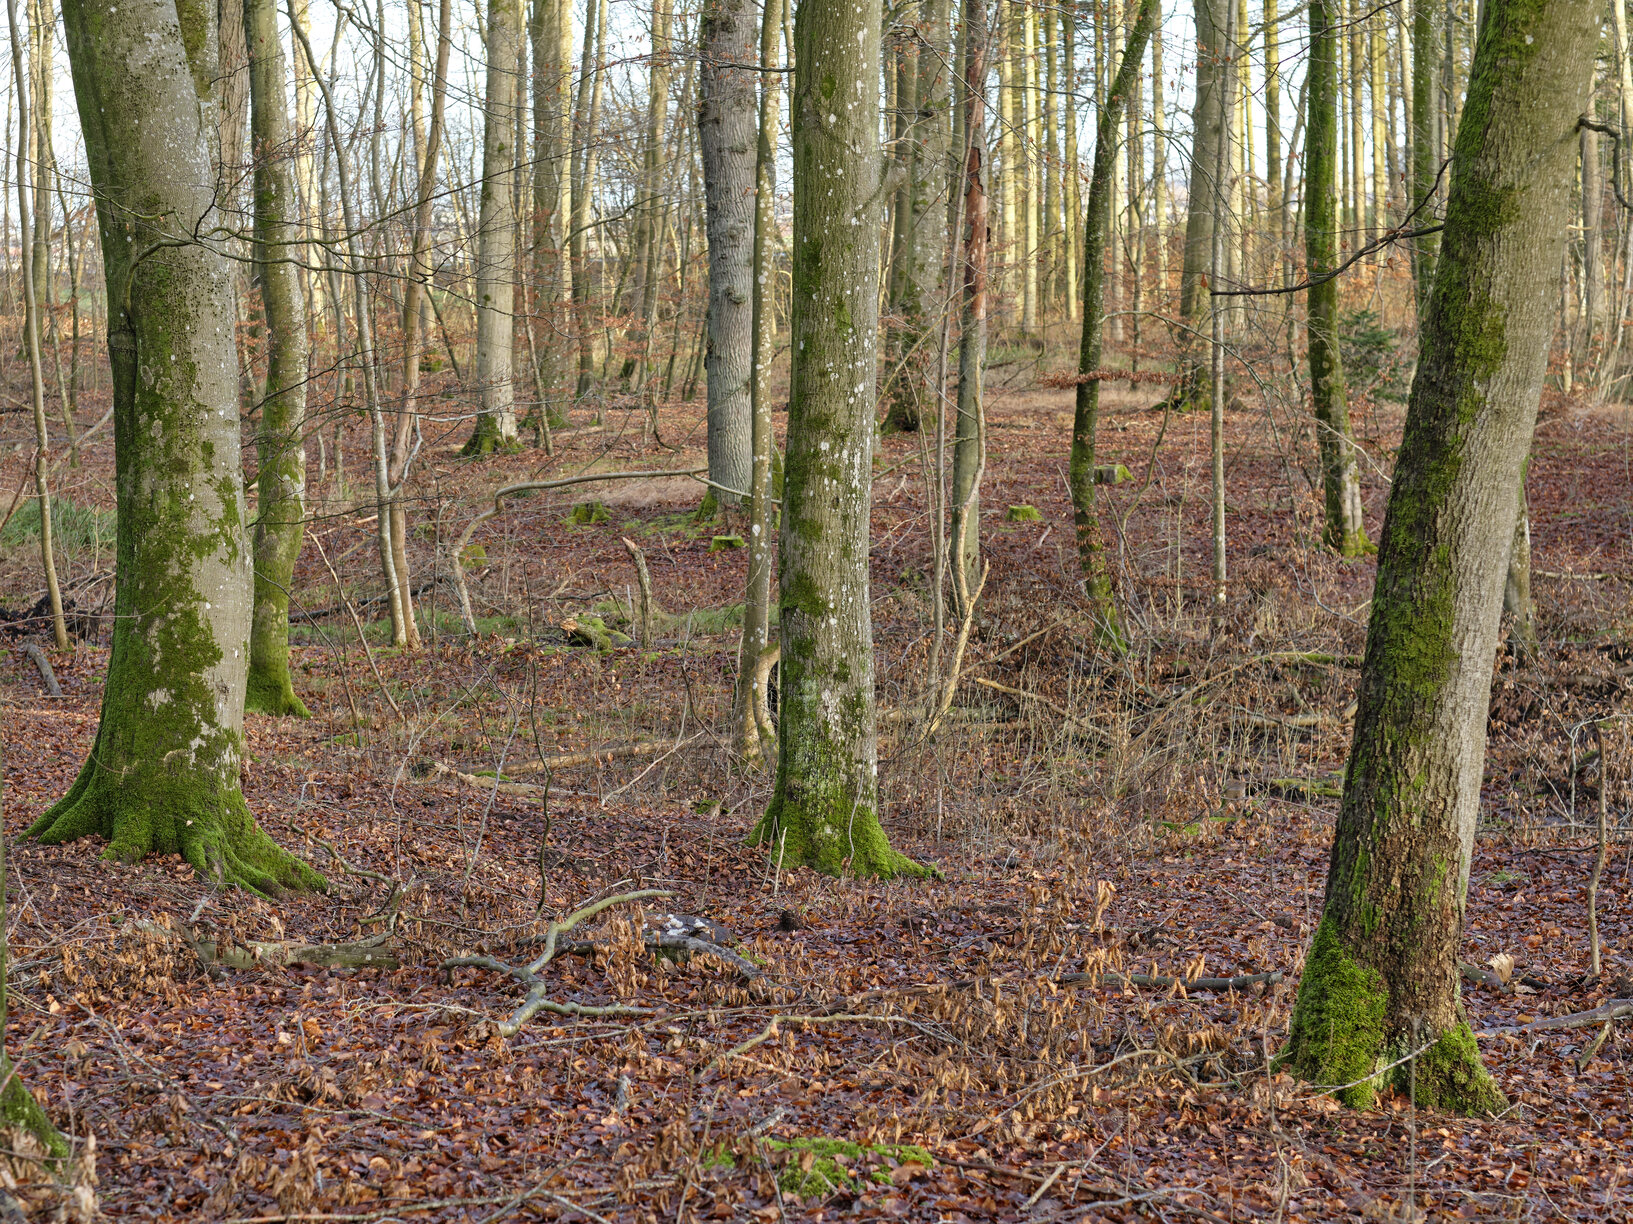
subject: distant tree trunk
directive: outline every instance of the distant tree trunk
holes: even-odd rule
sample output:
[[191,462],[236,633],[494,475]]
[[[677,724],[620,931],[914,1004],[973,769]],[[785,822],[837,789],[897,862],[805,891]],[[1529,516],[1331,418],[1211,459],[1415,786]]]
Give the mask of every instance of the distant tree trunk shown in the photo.
[[1533,661],[1538,653],[1539,645],[1531,586],[1531,556],[1529,514],[1525,486],[1525,475],[1522,471],[1519,487],[1518,505],[1504,585],[1503,611],[1510,619],[1509,647],[1512,654],[1521,665]]
[[1324,490],[1324,538],[1326,545],[1347,558],[1368,552],[1355,449],[1350,430],[1343,365],[1338,334],[1338,281],[1331,275],[1337,264],[1336,168],[1337,124],[1336,70],[1338,26],[1328,0],[1309,0],[1308,131],[1306,148],[1305,233],[1307,265],[1312,284],[1307,293],[1308,357]]
[[1105,253],[1111,212],[1114,152],[1123,110],[1142,71],[1146,46],[1160,18],[1160,0],[1141,0],[1116,76],[1100,107],[1093,167],[1083,229],[1085,260],[1081,339],[1069,476],[1073,502],[1076,542],[1086,597],[1097,624],[1098,642],[1120,649],[1122,638],[1112,582],[1096,508],[1095,475],[1100,379],[1094,376],[1102,364]]
[[[208,233],[217,222],[212,192],[214,8],[176,8],[170,0],[70,0],[63,6],[70,60],[101,227],[110,314],[108,333],[114,380],[115,459],[119,501],[114,628],[99,729],[89,759],[70,791],[29,830],[49,843],[95,834],[108,838],[110,856],[133,862],[152,852],[179,853],[203,875],[267,891],[323,885],[322,878],[275,845],[256,824],[241,795],[242,723],[252,602],[243,492],[230,264],[214,246],[188,240],[195,228]],[[163,245],[164,259],[143,258]]]
[[1192,118],[1193,131],[1187,200],[1187,221],[1180,284],[1180,327],[1175,338],[1180,352],[1179,380],[1171,396],[1174,407],[1185,410],[1208,410],[1212,399],[1211,380],[1199,355],[1209,322],[1210,303],[1205,284],[1210,263],[1219,194],[1227,190],[1226,183],[1216,181],[1224,123],[1230,100],[1222,85],[1228,48],[1223,37],[1227,0],[1194,0],[1198,53]]
[[1280,181],[1282,169],[1282,140],[1280,110],[1281,105],[1278,15],[1278,0],[1264,0],[1263,28],[1265,85],[1264,89],[1267,208],[1278,245],[1285,240],[1285,229]]
[[1414,1093],[1419,1104],[1468,1114],[1500,1109],[1504,1098],[1483,1067],[1460,1001],[1458,962],[1472,849],[1479,810],[1489,692],[1517,496],[1553,332],[1552,288],[1575,206],[1572,163],[1603,6],[1596,0],[1487,0],[1455,156],[1443,239],[1382,540],[1345,792],[1331,854],[1324,910],[1307,957],[1281,1065],[1315,1085],[1345,1085],[1338,1096],[1364,1108],[1384,1082]]
[[[1413,59],[1412,74],[1411,185],[1409,208],[1421,208],[1415,221],[1426,220],[1432,211],[1424,202],[1433,191],[1440,162],[1441,137],[1439,127],[1438,83],[1440,46],[1436,26],[1436,13],[1439,0],[1413,0]],[[1434,282],[1437,235],[1414,239],[1411,249],[1419,321],[1427,311],[1429,292]]]
[[243,0],[242,14],[249,66],[254,177],[254,271],[259,287],[265,325],[267,376],[258,429],[258,514],[254,537],[254,595],[245,708],[266,714],[308,716],[308,709],[293,690],[288,664],[288,603],[294,568],[304,532],[306,383],[308,375],[308,341],[304,299],[292,253],[299,236],[292,156],[294,148],[285,92],[287,69],[277,23],[276,0]]
[[[1068,319],[1075,320],[1078,316],[1080,297],[1079,273],[1082,255],[1078,228],[1081,204],[1081,171],[1078,134],[1077,90],[1080,82],[1076,62],[1076,16],[1071,5],[1060,8],[1062,31],[1062,76],[1066,95],[1059,104],[1063,123],[1063,148],[1065,163],[1063,173],[1063,287]],[[1155,120],[1156,144],[1160,148],[1160,117]]]
[[[17,190],[24,316],[23,329],[30,375],[30,397],[36,436],[34,463],[35,498],[39,516],[41,561],[51,613],[54,644],[60,652],[70,648],[55,563],[51,501],[49,489],[49,442],[44,400],[44,375],[41,359],[38,283],[34,275],[37,263],[29,261],[29,249],[39,249],[31,240],[40,223],[31,213],[29,195],[30,171],[38,172],[38,166],[30,167],[27,160],[28,141],[20,140],[17,147]],[[15,21],[15,0],[8,0],[8,15],[12,29],[12,54],[21,132],[29,131],[31,82],[24,74]],[[49,37],[43,41],[48,49],[51,45]]]
[[[980,546],[978,481],[984,461],[984,371],[987,341],[987,284],[989,233],[986,81],[989,61],[986,0],[963,0],[964,71],[962,93],[965,168],[963,178],[963,235],[953,235],[963,246],[958,389],[951,494],[959,536],[952,544],[953,564],[962,568],[961,589],[972,592],[978,583]],[[963,595],[957,600],[962,611]]]
[[1039,114],[1038,11],[1029,3],[1024,3],[1017,14],[1022,33],[1021,60],[1019,65],[1021,106],[1016,119],[1022,124],[1023,206],[1024,260],[1022,267],[1022,331],[1029,339],[1039,332],[1039,278],[1040,246],[1039,237],[1041,127]]
[[[570,246],[573,266],[572,291],[579,360],[576,396],[586,396],[594,381],[595,330],[592,326],[590,303],[591,276],[588,259],[588,239],[590,231],[596,167],[594,134],[598,132],[607,23],[607,0],[588,0],[586,14],[580,77],[572,127],[572,230]],[[604,257],[604,243],[599,243]]]
[[537,334],[533,347],[536,385],[541,401],[533,418],[537,434],[548,439],[550,429],[567,424],[555,398],[564,363],[563,303],[570,297],[569,266],[564,256],[569,219],[560,206],[570,195],[569,153],[564,123],[571,111],[569,53],[561,35],[567,7],[561,0],[533,0],[529,21],[529,36],[533,55],[532,108],[532,150],[531,283],[526,290],[529,340]]
[[1023,243],[1018,233],[1018,198],[1023,173],[1020,135],[1017,131],[1020,113],[1016,105],[1015,61],[1019,56],[1015,0],[995,0],[998,12],[996,39],[999,48],[998,71],[998,153],[1000,172],[998,176],[1000,234],[1004,254],[1002,288],[999,297],[1003,321],[1011,325],[1015,322],[1014,300],[1018,295],[1016,280]]
[[483,454],[515,445],[518,435],[514,404],[514,299],[516,275],[516,224],[514,194],[515,154],[515,113],[518,85],[515,68],[520,29],[519,0],[489,0],[482,181],[477,239],[476,302],[477,330],[475,368],[481,398],[479,419],[463,451],[468,455]]
[[667,122],[671,81],[672,49],[670,45],[674,0],[652,0],[646,126],[638,191],[634,262],[630,279],[629,312],[639,321],[649,317],[650,298],[655,295],[658,276],[658,248],[661,242],[660,223],[664,210],[662,191],[664,141]]
[[707,442],[709,478],[722,488],[711,488],[708,495],[723,504],[736,505],[742,499],[730,490],[748,491],[752,476],[752,383],[754,244],[757,145],[755,92],[756,30],[747,0],[710,0],[703,11],[700,30],[700,94],[698,134],[704,177],[709,273],[705,367],[707,375]]
[[[1582,321],[1577,360],[1587,382],[1595,381],[1594,359],[1596,335],[1603,321],[1604,265],[1600,239],[1602,200],[1602,183],[1599,150],[1599,133],[1592,128],[1584,127],[1579,131],[1580,149],[1581,215],[1583,251],[1581,267],[1582,285]],[[1590,116],[1592,90],[1590,85]]]
[[50,240],[52,229],[51,185],[56,169],[53,141],[54,69],[54,37],[56,20],[51,0],[30,0],[30,71],[29,91],[32,102],[29,112],[29,141],[33,160],[32,240],[31,247],[33,280],[37,306],[50,303]]
[[[751,481],[749,485],[749,560],[738,674],[734,697],[734,749],[743,760],[754,761],[773,750],[767,694],[760,682],[761,661],[769,647],[770,580],[774,561],[771,503],[774,446],[768,372],[774,349],[774,304],[770,284],[772,235],[775,227],[776,139],[781,81],[767,72],[761,78],[755,169],[753,246],[749,266],[762,272],[751,276],[752,346],[750,361],[751,422]],[[768,71],[776,63],[782,0],[766,0],[763,10],[759,50],[759,64]]]
[[880,1],[802,0],[796,15],[793,115],[793,361],[781,534],[781,718],[775,794],[753,837],[783,863],[862,875],[924,874],[924,870],[890,847],[878,819],[876,720],[868,570],[880,235],[879,61]]

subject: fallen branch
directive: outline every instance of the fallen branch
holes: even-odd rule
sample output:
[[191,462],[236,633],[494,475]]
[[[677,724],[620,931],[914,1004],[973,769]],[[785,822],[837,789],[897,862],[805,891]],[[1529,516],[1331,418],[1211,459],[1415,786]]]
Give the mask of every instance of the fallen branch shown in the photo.
[[170,940],[180,940],[188,945],[206,965],[244,970],[300,964],[328,968],[369,968],[392,969],[401,967],[400,957],[389,932],[357,941],[331,944],[314,944],[286,941],[252,940],[233,942],[181,928],[169,928],[153,922],[139,921],[136,929]]
[[63,693],[46,652],[39,645],[26,641],[19,648],[35,665],[46,687],[48,696],[61,697]]
[[1590,1011],[1536,1020],[1526,1024],[1497,1026],[1476,1031],[1475,1037],[1491,1037],[1552,1030],[1566,1030],[1590,1027],[1633,1016],[1633,998],[1611,1000]]

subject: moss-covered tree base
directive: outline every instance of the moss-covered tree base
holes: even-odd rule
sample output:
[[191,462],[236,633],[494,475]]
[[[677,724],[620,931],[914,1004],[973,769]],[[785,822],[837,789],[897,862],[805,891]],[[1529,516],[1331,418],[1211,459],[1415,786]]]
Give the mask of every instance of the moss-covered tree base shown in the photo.
[[1356,961],[1343,946],[1329,919],[1322,919],[1306,961],[1286,1045],[1274,1065],[1309,1083],[1332,1089],[1339,1100],[1353,1108],[1370,1108],[1380,1090],[1389,1085],[1421,1106],[1470,1116],[1501,1110],[1507,1102],[1482,1064],[1471,1030],[1462,1021],[1414,1059],[1408,1057],[1415,1048],[1386,1038],[1387,993],[1379,972]]
[[505,437],[491,422],[490,418],[480,418],[471,436],[461,449],[460,454],[464,457],[480,457],[498,453],[511,454],[521,451],[521,443],[517,437]]
[[1339,556],[1348,559],[1357,559],[1375,555],[1378,547],[1370,541],[1364,529],[1358,527],[1349,531],[1329,531],[1326,542],[1329,548]]
[[245,710],[276,717],[310,718],[310,711],[294,691],[287,671],[280,677],[261,672],[252,667],[247,677]]
[[796,807],[777,796],[748,838],[751,845],[768,845],[782,868],[805,866],[827,874],[893,878],[941,879],[943,874],[932,865],[921,864],[891,847],[873,809],[848,804],[824,814]]
[[118,781],[101,770],[94,752],[71,791],[31,826],[26,835],[48,844],[62,844],[91,834],[107,839],[106,859],[136,864],[150,854],[179,854],[207,880],[241,886],[262,894],[276,895],[286,890],[323,890],[328,886],[325,878],[276,844],[257,824],[236,786],[181,786],[173,776],[161,787],[159,778]]
[[69,1146],[64,1137],[31,1094],[8,1056],[0,1051],[0,1077],[6,1084],[0,1095],[0,1120],[8,1127],[20,1129],[33,1136],[50,1155],[60,1159],[69,1155]]

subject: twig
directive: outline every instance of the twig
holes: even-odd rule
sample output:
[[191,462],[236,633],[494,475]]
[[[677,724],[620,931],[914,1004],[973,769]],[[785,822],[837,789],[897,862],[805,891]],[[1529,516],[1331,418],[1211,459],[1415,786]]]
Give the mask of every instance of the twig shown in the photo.
[[354,607],[344,593],[338,574],[330,562],[319,536],[311,532],[311,538],[335,584],[336,590],[351,616],[358,638],[381,693],[398,719],[402,721],[404,717],[400,708],[386,686],[366,637],[361,621]]
[[1541,1031],[1578,1029],[1633,1016],[1633,998],[1611,1000],[1590,1011],[1536,1020],[1523,1025],[1502,1025],[1476,1031],[1475,1037],[1491,1037]]

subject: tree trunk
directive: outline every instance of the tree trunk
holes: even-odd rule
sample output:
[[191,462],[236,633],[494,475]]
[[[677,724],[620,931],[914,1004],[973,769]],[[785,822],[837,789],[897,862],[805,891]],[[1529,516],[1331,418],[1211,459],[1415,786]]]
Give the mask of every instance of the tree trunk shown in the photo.
[[579,360],[576,396],[586,396],[594,380],[595,333],[591,324],[588,246],[596,163],[591,135],[598,130],[602,79],[601,65],[605,48],[607,0],[588,0],[581,63],[581,71],[572,129],[572,228],[570,246],[573,266],[572,291]]
[[780,863],[862,875],[922,874],[924,870],[890,847],[878,820],[876,720],[868,568],[880,237],[879,0],[803,0],[796,15],[793,138],[793,358],[781,544],[781,717],[777,787],[752,840],[769,845]]
[[1355,450],[1350,430],[1339,331],[1338,281],[1332,272],[1337,263],[1338,236],[1336,186],[1337,107],[1336,66],[1340,26],[1328,0],[1311,0],[1309,5],[1308,130],[1306,147],[1305,236],[1308,273],[1312,283],[1307,293],[1308,357],[1324,489],[1324,542],[1343,557],[1359,556],[1368,551]]
[[965,0],[963,13],[964,71],[962,94],[965,168],[963,178],[963,235],[954,235],[963,245],[958,389],[951,491],[956,537],[952,543],[952,563],[961,569],[955,585],[959,610],[965,612],[964,594],[974,590],[979,580],[979,479],[984,463],[984,371],[987,341],[987,273],[989,242],[988,190],[989,168],[986,138],[986,85],[989,35],[985,0]]
[[1208,329],[1210,306],[1204,283],[1210,266],[1218,196],[1227,186],[1216,179],[1226,110],[1230,100],[1223,85],[1227,48],[1223,36],[1226,0],[1194,0],[1198,53],[1192,120],[1193,132],[1187,201],[1187,220],[1180,284],[1180,326],[1176,339],[1180,354],[1180,379],[1173,393],[1174,407],[1186,410],[1208,410],[1212,398],[1211,381],[1198,353]]
[[477,242],[476,298],[477,336],[475,371],[480,393],[480,416],[463,452],[470,456],[515,446],[518,437],[514,403],[514,304],[516,261],[516,236],[513,182],[515,171],[515,110],[517,103],[516,55],[520,32],[519,0],[490,0],[487,25],[483,160]]
[[[211,147],[216,138],[212,116],[213,14],[209,7],[179,10],[168,0],[71,0],[63,6],[70,60],[103,237],[103,257],[110,293],[109,345],[114,375],[115,458],[119,505],[113,642],[95,745],[74,786],[29,831],[51,843],[95,833],[109,839],[109,855],[132,862],[151,852],[181,853],[201,874],[263,890],[324,884],[321,877],[275,845],[256,824],[241,795],[242,722],[252,601],[242,481],[230,265],[214,247],[185,240],[194,225],[207,232],[215,225]],[[143,258],[163,244],[164,259]]]
[[[761,662],[769,648],[770,581],[773,564],[771,493],[774,445],[767,371],[774,351],[774,304],[767,275],[752,275],[750,288],[752,305],[750,375],[751,413],[751,481],[748,487],[749,551],[743,626],[734,699],[734,751],[750,762],[774,750]],[[769,270],[771,244],[775,221],[776,137],[781,81],[770,73],[762,74],[756,150],[753,245],[749,268]],[[780,0],[767,0],[763,9],[758,62],[768,70],[776,62],[781,10]]]
[[1142,0],[1117,75],[1100,108],[1093,168],[1084,223],[1085,266],[1082,317],[1083,323],[1071,449],[1069,481],[1073,500],[1076,541],[1086,596],[1097,624],[1099,642],[1120,649],[1122,641],[1112,583],[1095,503],[1095,474],[1100,378],[1092,376],[1102,363],[1103,298],[1106,274],[1105,258],[1111,207],[1114,152],[1123,110],[1142,69],[1146,46],[1160,17],[1159,0]]
[[757,147],[755,81],[756,31],[747,0],[710,0],[701,15],[698,135],[704,178],[709,268],[706,367],[707,387],[707,442],[709,477],[717,486],[709,492],[720,503],[736,506],[742,498],[727,489],[748,492],[752,477],[752,439],[753,257]]
[[533,358],[540,402],[535,419],[537,432],[547,438],[549,430],[567,424],[555,397],[564,362],[562,305],[570,296],[568,263],[564,255],[568,218],[561,207],[570,177],[564,120],[570,115],[571,102],[569,58],[561,35],[566,6],[559,0],[533,0],[529,28],[533,59],[531,269],[527,328],[530,339],[538,332]]
[[298,237],[292,135],[285,98],[286,64],[278,28],[275,0],[243,0],[243,21],[249,66],[254,177],[255,275],[259,284],[266,339],[267,376],[258,431],[258,513],[254,536],[254,595],[245,708],[270,715],[308,716],[309,711],[293,689],[288,666],[288,609],[290,585],[304,530],[305,468],[304,435],[308,350],[305,302],[291,255]]
[[1018,57],[1016,0],[995,0],[999,16],[996,40],[999,47],[998,78],[998,149],[1000,172],[998,177],[1000,233],[1003,250],[1003,290],[1000,294],[1003,321],[1012,325],[1014,321],[1014,299],[1018,296],[1015,283],[1022,244],[1017,231],[1019,189],[1022,177],[1020,141],[1017,131],[1019,112],[1016,106],[1015,61]]
[[1531,555],[1529,518],[1524,475],[1522,470],[1517,511],[1504,584],[1503,611],[1510,619],[1509,647],[1516,661],[1523,664],[1533,661],[1538,653],[1539,645],[1531,587]]
[[1479,810],[1489,692],[1517,497],[1553,333],[1552,280],[1561,260],[1574,206],[1572,163],[1603,6],[1595,0],[1488,0],[1457,143],[1445,230],[1383,534],[1345,793],[1331,854],[1324,911],[1305,965],[1282,1064],[1305,1081],[1336,1086],[1346,1102],[1364,1108],[1384,1082],[1415,1093],[1419,1104],[1467,1113],[1500,1109],[1504,1098],[1483,1067],[1460,1003],[1458,962],[1473,841]]
[[32,242],[30,248],[34,289],[37,305],[50,302],[50,240],[52,229],[50,186],[56,167],[52,137],[55,84],[54,75],[54,45],[55,19],[51,0],[33,0],[30,6],[30,37],[29,92],[33,103],[28,116],[28,129],[33,161]]
[[[1414,0],[1413,13],[1412,119],[1411,138],[1411,196],[1409,208],[1419,209],[1415,221],[1426,221],[1432,213],[1426,202],[1434,188],[1440,162],[1441,138],[1439,128],[1438,84],[1440,43],[1436,28],[1437,0]],[[1429,291],[1433,286],[1438,235],[1430,235],[1414,240],[1411,250],[1418,316],[1421,320],[1427,309]]]

